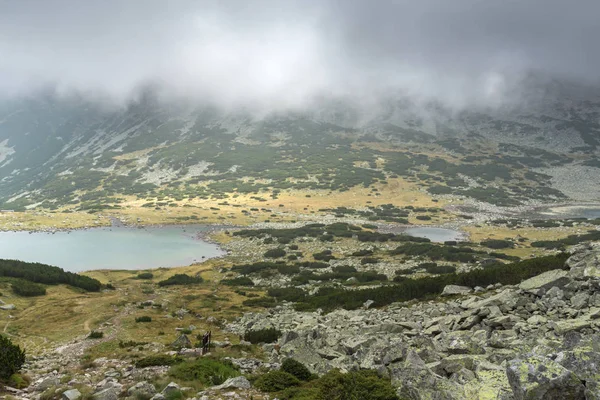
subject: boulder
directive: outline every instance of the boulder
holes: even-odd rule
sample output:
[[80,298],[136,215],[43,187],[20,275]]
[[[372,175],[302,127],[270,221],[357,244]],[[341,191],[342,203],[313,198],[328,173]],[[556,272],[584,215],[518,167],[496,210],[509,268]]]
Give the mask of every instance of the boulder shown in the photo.
[[46,378],[42,379],[37,382],[36,381],[35,390],[41,392],[42,392],[50,388],[50,387],[57,386],[60,384],[60,379],[56,376],[51,376]]
[[142,381],[137,383],[133,386],[129,388],[127,392],[129,396],[132,396],[136,398],[151,398],[155,393],[156,395],[156,390],[154,386],[146,381]]
[[448,285],[446,286],[445,286],[441,294],[442,296],[459,295],[464,295],[468,294],[472,291],[471,288],[464,286],[452,285]]
[[513,359],[507,363],[506,372],[515,400],[562,400],[566,399],[575,400],[585,400],[585,386],[581,380],[572,372],[555,362],[542,356],[533,355],[520,359]]
[[177,383],[173,382],[171,382],[162,390],[161,394],[165,396],[166,397],[168,397],[173,395],[173,393],[176,393],[180,391],[180,387]]
[[92,396],[92,400],[118,400],[119,396],[119,391],[114,387],[109,387],[111,388],[104,389],[93,394]]
[[578,310],[587,307],[589,300],[590,296],[585,292],[581,292],[576,294],[570,299],[571,305],[573,308]]
[[591,277],[600,278],[600,243],[594,243],[592,244],[585,244],[574,247],[572,256],[567,260],[566,265],[570,268],[569,275],[575,279],[581,279]]
[[519,288],[526,291],[547,290],[554,287],[562,288],[572,280],[568,276],[568,271],[558,269],[554,270],[548,271],[524,281],[519,284]]
[[62,393],[61,400],[76,400],[80,399],[82,395],[79,390],[75,389],[71,389]]
[[0,306],[0,310],[4,310],[8,311],[11,310],[15,310],[16,308],[17,307],[13,304],[8,304]]
[[171,345],[172,348],[180,349],[185,348],[192,348],[192,344],[189,338],[185,334],[181,334]]
[[226,380],[222,385],[215,386],[211,388],[215,390],[232,389],[250,389],[251,385],[249,381],[243,376],[237,376],[239,377],[230,378]]

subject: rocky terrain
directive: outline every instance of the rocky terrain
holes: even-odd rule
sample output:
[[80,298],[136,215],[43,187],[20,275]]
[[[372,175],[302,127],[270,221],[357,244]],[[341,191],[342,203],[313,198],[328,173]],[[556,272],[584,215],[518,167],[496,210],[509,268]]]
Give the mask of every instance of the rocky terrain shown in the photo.
[[[345,371],[371,369],[390,379],[400,399],[598,399],[600,394],[597,366],[600,361],[600,242],[572,246],[565,269],[552,270],[512,286],[491,285],[486,287],[447,286],[439,299],[421,302],[395,303],[383,308],[372,308],[369,300],[358,310],[336,310],[327,314],[320,312],[298,312],[285,303],[263,312],[247,313],[223,327],[231,339],[215,341],[216,348],[228,348],[248,331],[275,328],[283,333],[277,342],[262,344],[262,356],[227,357],[244,374],[200,391],[169,381],[168,366],[137,367],[134,361],[122,358],[87,359],[84,355],[93,342],[83,336],[42,355],[29,358],[22,372],[33,382],[23,390],[10,388],[5,398],[42,400],[52,398],[110,400],[121,398],[158,400],[184,397],[196,399],[272,399],[277,397],[263,393],[253,387],[253,374],[277,369],[285,359],[292,358],[306,365],[313,373],[322,374],[335,368]],[[193,358],[199,355],[199,349],[189,348],[176,349],[157,343],[148,343],[131,350],[152,354]],[[98,328],[106,333],[100,343],[110,341],[118,330],[120,317]],[[125,307],[120,315],[133,312],[131,307]],[[192,343],[180,338],[187,347]]]
[[362,310],[349,311],[339,310],[328,314],[295,312],[291,307],[281,306],[264,313],[247,314],[228,326],[230,330],[241,335],[247,330],[274,327],[284,332],[278,343],[264,346],[274,364],[286,357],[293,357],[320,374],[331,368],[345,369],[370,368],[390,376],[400,395],[412,399],[454,399],[477,398],[526,399],[594,399],[600,396],[599,378],[596,368],[600,355],[597,345],[600,320],[600,243],[577,246],[567,263],[569,270],[553,270],[513,286],[480,288],[448,287],[444,290],[449,299],[412,304],[397,304],[381,309],[369,309],[368,301]]

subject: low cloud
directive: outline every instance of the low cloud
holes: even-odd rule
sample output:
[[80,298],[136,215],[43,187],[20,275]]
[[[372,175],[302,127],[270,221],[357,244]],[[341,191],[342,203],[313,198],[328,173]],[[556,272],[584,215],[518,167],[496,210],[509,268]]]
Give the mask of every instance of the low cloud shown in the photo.
[[80,92],[106,97],[119,102],[127,101],[149,83],[160,89],[163,96],[209,102],[225,107],[254,107],[268,110],[301,109],[323,98],[339,98],[372,104],[387,96],[403,93],[425,101],[435,99],[456,108],[476,104],[496,105],[512,100],[519,91],[519,81],[531,72],[596,84],[600,78],[600,57],[596,42],[600,34],[600,2],[581,0],[573,4],[555,0],[501,1],[464,0],[384,1],[332,0],[176,1],[170,2],[146,0],[88,2],[75,0],[41,1],[20,0],[0,3],[0,91],[5,97],[23,94],[51,84],[60,93]]

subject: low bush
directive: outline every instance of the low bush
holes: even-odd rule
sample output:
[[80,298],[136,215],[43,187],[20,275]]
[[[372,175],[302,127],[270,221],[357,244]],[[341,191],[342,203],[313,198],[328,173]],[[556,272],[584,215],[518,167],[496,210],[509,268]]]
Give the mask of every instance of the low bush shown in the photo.
[[221,280],[221,283],[228,286],[245,286],[247,287],[254,286],[254,282],[250,278],[243,276],[239,277],[238,277],[231,279],[227,279]]
[[208,357],[204,357],[195,360],[185,361],[177,363],[170,368],[168,375],[175,379],[188,382],[197,381],[206,386],[218,385],[233,377],[239,376],[240,372],[231,362],[222,360],[215,359]]
[[103,338],[103,332],[101,331],[91,331],[87,338],[90,339],[98,339]]
[[290,387],[296,386],[300,385],[300,380],[293,375],[289,373],[282,371],[271,371],[258,377],[258,379],[254,382],[254,386],[258,389],[264,392],[278,392]]
[[152,273],[148,272],[143,272],[145,273],[139,273],[136,277],[136,279],[148,280],[153,279],[154,275]]
[[135,320],[136,323],[147,323],[152,322],[152,318],[149,316],[139,316],[141,317],[136,317]]
[[266,258],[279,258],[283,257],[287,254],[286,251],[280,248],[274,248],[276,249],[271,249],[266,251],[263,255]]
[[14,293],[20,296],[29,297],[42,296],[46,294],[46,288],[42,285],[26,281],[18,280],[12,281],[11,287]]
[[142,368],[154,366],[170,366],[179,363],[183,361],[180,357],[174,357],[169,355],[163,354],[154,355],[150,356],[140,359],[135,362],[135,366],[138,368]]
[[267,329],[254,330],[250,330],[245,332],[244,336],[244,340],[245,340],[253,344],[264,343],[272,343],[278,340],[278,338],[282,336],[282,332],[274,328],[265,328]]
[[335,400],[350,399],[373,400],[398,400],[395,389],[392,385],[390,379],[381,378],[375,371],[367,370],[352,371],[345,374],[339,371],[334,369],[325,374],[315,383],[319,390],[319,399],[328,399]]
[[514,247],[514,243],[512,241],[506,240],[493,239],[489,239],[489,240],[482,241],[480,244],[485,247],[492,249],[503,249],[512,248]]
[[252,298],[245,300],[241,303],[245,306],[252,307],[263,307],[268,308],[273,307],[277,304],[275,299],[271,297],[255,297],[257,298]]
[[307,381],[311,379],[312,375],[308,369],[305,365],[291,358],[286,358],[283,362],[280,369],[283,371],[288,373],[294,376],[298,379],[303,381]]
[[202,283],[203,281],[202,277],[198,276],[193,277],[185,274],[176,274],[163,281],[158,282],[158,285],[162,287],[166,286],[175,285],[186,285]]

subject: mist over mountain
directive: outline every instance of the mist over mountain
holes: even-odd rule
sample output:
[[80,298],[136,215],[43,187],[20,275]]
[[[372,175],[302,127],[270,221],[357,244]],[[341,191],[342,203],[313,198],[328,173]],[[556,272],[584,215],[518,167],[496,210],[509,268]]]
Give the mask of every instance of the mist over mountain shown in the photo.
[[[600,60],[595,49],[597,3],[582,1],[570,8],[558,1],[495,4],[466,0],[450,3],[434,0],[422,2],[386,1],[372,5],[359,1],[261,2],[153,2],[107,2],[92,4],[68,1],[46,2],[27,1],[0,5],[0,155],[0,197],[8,208],[78,204],[81,200],[130,194],[142,197],[170,186],[213,185],[211,193],[238,188],[251,177],[268,181],[251,190],[292,188],[341,189],[333,171],[347,170],[360,177],[348,182],[365,185],[399,175],[412,179],[438,169],[426,186],[433,190],[489,199],[476,190],[481,186],[492,192],[502,187],[501,203],[545,198],[544,192],[516,195],[518,177],[551,191],[552,198],[593,198],[597,193],[579,193],[561,183],[576,168],[580,177],[593,185],[600,137]],[[499,162],[512,171],[468,178],[471,163],[493,166]],[[466,165],[464,172],[440,165],[432,154],[451,154],[451,165]],[[335,153],[342,162],[336,166],[323,161]],[[453,189],[438,189],[438,179]],[[395,156],[411,159],[401,166]],[[533,167],[536,175],[522,175]]]

